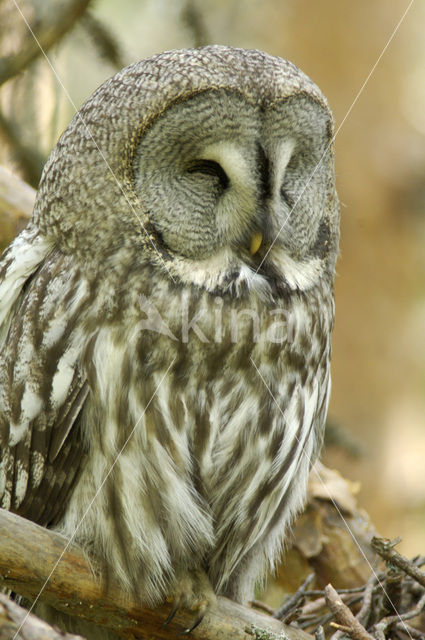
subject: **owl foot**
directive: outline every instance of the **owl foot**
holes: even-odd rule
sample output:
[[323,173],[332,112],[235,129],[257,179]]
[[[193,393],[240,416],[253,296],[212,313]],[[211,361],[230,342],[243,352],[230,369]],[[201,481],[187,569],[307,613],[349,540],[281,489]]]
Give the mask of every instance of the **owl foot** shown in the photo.
[[209,580],[204,571],[200,570],[193,570],[188,573],[181,573],[177,578],[173,589],[169,597],[173,603],[173,607],[163,625],[165,627],[171,622],[179,609],[183,608],[197,614],[194,623],[178,635],[187,635],[192,631],[201,623],[206,612],[216,601],[216,596]]

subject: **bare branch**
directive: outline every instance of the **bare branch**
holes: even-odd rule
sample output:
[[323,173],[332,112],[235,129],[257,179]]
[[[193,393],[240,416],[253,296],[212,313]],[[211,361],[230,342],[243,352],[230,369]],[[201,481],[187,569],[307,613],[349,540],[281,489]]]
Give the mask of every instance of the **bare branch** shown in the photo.
[[376,585],[378,581],[376,574],[372,574],[369,579],[364,590],[363,599],[362,604],[360,610],[357,614],[356,617],[359,622],[364,625],[367,625],[371,613],[373,601],[373,596]]
[[106,24],[105,24],[89,11],[84,14],[80,25],[86,30],[101,58],[117,69],[123,68],[126,64],[120,45],[116,37]]
[[10,215],[16,218],[30,218],[34,204],[36,193],[34,189],[4,167],[0,166],[0,215],[5,214]]
[[348,633],[355,640],[374,640],[374,639],[354,616],[350,609],[344,604],[334,588],[329,583],[325,589],[327,603],[336,620],[338,628]]
[[416,580],[420,584],[425,587],[425,572],[421,571],[414,563],[410,561],[404,556],[395,551],[393,547],[400,541],[398,539],[394,541],[374,536],[371,543],[373,549],[385,560],[395,565]]
[[378,640],[385,640],[387,630],[393,625],[397,624],[399,629],[403,632],[403,621],[414,618],[420,615],[425,607],[425,593],[413,609],[405,613],[391,616],[384,618],[378,623],[374,625],[374,631]]
[[6,595],[0,593],[0,640],[10,640],[19,632],[18,638],[26,640],[85,640],[80,636],[78,636],[53,629],[50,625],[31,614],[21,607],[15,602],[11,601]]
[[193,38],[194,47],[199,47],[204,46],[210,43],[210,40],[200,7],[192,0],[187,0],[183,8],[181,16],[183,22],[191,33]]
[[21,170],[26,181],[35,186],[38,184],[45,160],[45,157],[36,149],[27,145],[22,142],[23,137],[20,128],[17,123],[7,118],[0,111],[0,135],[11,149],[11,154],[18,163]]
[[45,53],[57,42],[73,27],[76,21],[85,11],[91,0],[68,0],[68,2],[61,3],[52,7],[48,14],[49,18],[31,27],[38,42],[37,43],[30,31],[22,45],[18,54],[4,57],[0,59],[0,85],[19,73],[38,57],[42,54],[42,49]]
[[311,573],[293,595],[288,598],[284,601],[282,605],[273,615],[276,619],[282,620],[289,613],[292,608],[298,608],[303,604],[302,600],[304,593],[313,581],[314,581],[315,577],[314,573]]
[[324,630],[322,626],[318,626],[315,633],[315,640],[325,640],[325,635]]

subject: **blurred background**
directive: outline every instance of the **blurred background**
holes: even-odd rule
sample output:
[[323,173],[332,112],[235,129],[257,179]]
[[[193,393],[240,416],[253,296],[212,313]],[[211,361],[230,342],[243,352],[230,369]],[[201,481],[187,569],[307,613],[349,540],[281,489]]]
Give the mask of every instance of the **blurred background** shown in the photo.
[[[36,187],[45,158],[75,112],[98,85],[123,66],[163,50],[214,43],[261,49],[296,63],[318,84],[330,102],[339,131],[335,143],[337,184],[341,205],[341,251],[336,282],[336,321],[333,352],[333,387],[324,462],[359,484],[359,503],[368,511],[378,531],[386,537],[402,536],[401,551],[409,555],[424,552],[425,512],[425,34],[425,3],[414,1],[350,113],[346,115],[409,4],[408,0],[321,0],[122,0],[74,1],[18,0],[19,10],[13,0],[0,0],[0,163]],[[7,245],[22,223],[0,217],[0,249]],[[47,53],[48,60],[40,53],[22,17],[28,21]]]

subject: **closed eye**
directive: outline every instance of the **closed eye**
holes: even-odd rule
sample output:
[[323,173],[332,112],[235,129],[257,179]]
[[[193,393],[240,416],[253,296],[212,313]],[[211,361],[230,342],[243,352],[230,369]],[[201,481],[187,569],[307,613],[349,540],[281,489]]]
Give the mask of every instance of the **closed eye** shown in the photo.
[[282,185],[280,192],[281,197],[284,202],[291,208],[292,208],[294,204],[294,200],[293,199],[284,188]]
[[220,164],[215,161],[206,159],[200,159],[193,162],[187,169],[188,173],[199,173],[212,176],[217,177],[223,189],[227,187],[229,183],[229,179],[226,173],[223,169]]

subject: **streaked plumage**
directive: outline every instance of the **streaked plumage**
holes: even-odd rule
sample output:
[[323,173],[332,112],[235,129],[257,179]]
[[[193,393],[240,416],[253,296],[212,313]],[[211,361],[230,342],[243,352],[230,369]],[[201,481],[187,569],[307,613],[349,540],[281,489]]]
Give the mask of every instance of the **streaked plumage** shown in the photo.
[[[126,588],[135,590],[147,604],[156,604],[172,593],[182,605],[204,605],[203,570],[215,591],[243,601],[251,596],[254,583],[278,559],[288,526],[303,503],[308,473],[320,447],[329,391],[330,340],[333,322],[333,281],[338,239],[338,208],[334,185],[331,114],[319,89],[292,64],[259,52],[217,47],[168,52],[124,69],[98,89],[71,122],[46,163],[31,223],[5,252],[0,263],[0,497],[2,506],[72,536],[105,562]],[[180,588],[186,575],[193,575],[193,593],[184,597]],[[278,321],[286,339],[277,340]]]

